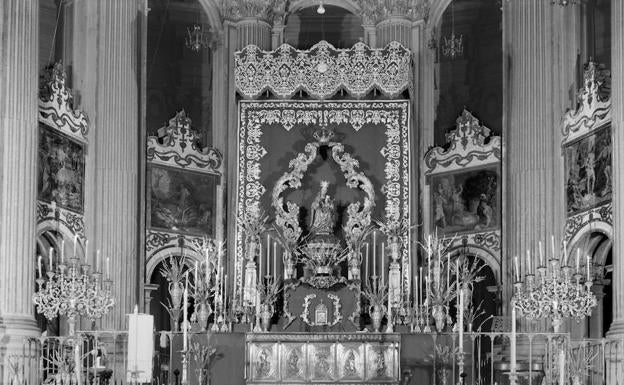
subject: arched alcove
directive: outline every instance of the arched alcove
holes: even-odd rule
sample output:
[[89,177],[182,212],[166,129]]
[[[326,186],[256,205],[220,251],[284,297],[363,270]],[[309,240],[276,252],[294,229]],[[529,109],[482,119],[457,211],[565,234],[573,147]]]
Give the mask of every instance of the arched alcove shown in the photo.
[[346,6],[331,5],[329,2],[322,3],[326,13],[321,14],[317,13],[318,5],[299,8],[302,4],[297,7],[291,7],[291,13],[287,16],[286,25],[284,32],[284,41],[289,44],[299,49],[308,49],[321,40],[327,41],[337,48],[349,48],[359,41],[364,35],[361,18]]
[[[455,118],[465,108],[476,113],[484,125],[492,129],[495,135],[500,135],[502,130],[503,70],[502,35],[502,13],[499,6],[496,2],[485,0],[446,0],[432,6],[429,31],[431,39],[429,45],[433,52],[433,102],[433,117],[434,121],[433,140],[435,145],[443,145],[445,141],[445,134],[455,127]],[[445,54],[445,46],[453,33],[458,39],[461,35],[462,52],[455,56]]]
[[571,326],[579,337],[601,338],[605,336],[613,320],[613,315],[612,311],[613,303],[612,278],[613,278],[612,245],[611,231],[606,231],[596,224],[580,230],[573,240],[569,255],[569,264],[576,267],[576,259],[578,254],[580,272],[584,274],[586,267],[586,259],[588,255],[592,261],[593,283],[592,290],[595,294],[599,304],[593,309],[591,316],[577,326]]

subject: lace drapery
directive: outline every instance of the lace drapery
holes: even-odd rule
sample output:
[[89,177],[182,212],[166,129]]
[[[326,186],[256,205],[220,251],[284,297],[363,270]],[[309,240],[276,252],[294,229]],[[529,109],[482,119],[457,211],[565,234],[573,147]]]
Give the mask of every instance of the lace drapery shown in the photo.
[[244,98],[253,99],[268,91],[280,98],[290,98],[301,90],[316,99],[327,99],[342,90],[356,98],[362,98],[374,89],[391,98],[395,98],[408,88],[410,80],[411,62],[411,52],[396,41],[381,49],[373,49],[362,43],[356,43],[351,49],[336,49],[329,42],[321,41],[308,50],[298,50],[286,43],[274,51],[263,51],[252,44],[235,53],[235,82],[237,90]]

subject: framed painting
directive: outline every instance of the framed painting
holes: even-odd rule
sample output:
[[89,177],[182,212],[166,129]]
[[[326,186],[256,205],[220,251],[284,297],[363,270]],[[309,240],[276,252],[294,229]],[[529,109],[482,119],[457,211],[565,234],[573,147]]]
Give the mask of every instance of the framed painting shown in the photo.
[[38,146],[38,200],[50,203],[55,202],[59,206],[68,210],[82,214],[84,210],[85,151],[85,144],[73,139],[57,130],[39,122],[38,129],[39,133]]
[[566,209],[569,216],[595,207],[612,200],[612,158],[611,125],[609,124],[564,146],[565,167]]
[[219,182],[219,176],[166,166],[151,164],[148,168],[148,173],[147,226],[151,229],[169,231],[179,233],[214,236],[216,222],[216,189]]
[[491,230],[500,228],[500,169],[498,165],[494,165],[473,169],[462,170],[446,173],[434,174],[430,176],[431,196],[431,229],[437,229],[439,234],[452,234]]

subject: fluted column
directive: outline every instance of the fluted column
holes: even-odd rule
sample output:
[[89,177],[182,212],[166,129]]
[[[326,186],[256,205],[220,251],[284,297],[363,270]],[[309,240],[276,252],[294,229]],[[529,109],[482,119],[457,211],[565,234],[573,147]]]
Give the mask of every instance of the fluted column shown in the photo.
[[37,152],[38,76],[38,0],[5,0],[0,3],[0,49],[2,53],[3,63],[0,67],[0,225],[0,383],[8,383],[9,370],[6,364],[9,356],[20,353],[23,338],[39,335],[35,321],[32,297],[35,286],[35,220]]
[[611,34],[612,96],[612,121],[613,171],[613,220],[614,224],[613,255],[614,270],[613,275],[613,292],[614,296],[613,307],[613,321],[608,334],[620,337],[624,335],[624,239],[622,230],[624,226],[624,155],[621,151],[624,146],[624,38],[624,3],[620,0],[611,0]]
[[[504,234],[506,238],[506,279],[507,299],[511,296],[511,261],[514,255],[524,256],[527,250],[536,250],[537,242],[549,240],[552,234],[559,242],[563,225],[563,184],[560,175],[563,160],[560,154],[561,135],[558,123],[565,109],[557,102],[562,97],[559,85],[562,80],[555,74],[563,71],[561,57],[556,51],[560,44],[557,31],[562,23],[571,21],[556,17],[559,10],[549,2],[538,0],[505,3],[505,49],[510,59],[506,70],[507,114],[504,158],[506,178]],[[551,71],[556,67],[561,71]]]
[[236,25],[238,33],[238,43],[236,49],[239,50],[248,45],[253,44],[264,50],[271,50],[272,34],[272,25],[265,21],[255,17],[247,17],[237,22]]
[[95,248],[101,250],[103,262],[110,257],[110,271],[117,303],[107,316],[102,319],[102,329],[125,329],[125,314],[131,312],[138,299],[137,253],[138,219],[138,156],[139,152],[138,105],[137,23],[139,1],[104,0],[99,2],[97,13],[99,18],[98,30],[97,90],[96,95],[97,126],[92,127],[93,133],[90,142],[94,164],[95,188],[89,198],[94,214],[93,229]]

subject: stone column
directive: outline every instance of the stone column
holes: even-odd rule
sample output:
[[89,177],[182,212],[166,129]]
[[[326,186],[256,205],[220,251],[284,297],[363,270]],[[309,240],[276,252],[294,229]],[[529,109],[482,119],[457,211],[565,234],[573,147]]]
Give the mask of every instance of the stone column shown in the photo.
[[38,336],[39,332],[34,317],[32,298],[35,287],[35,238],[36,218],[35,214],[37,169],[38,95],[38,40],[39,2],[35,0],[5,0],[0,3],[0,41],[3,63],[0,67],[0,255],[0,383],[8,384],[10,371],[7,365],[8,358],[21,352],[23,338]]
[[608,334],[612,336],[623,337],[624,333],[624,239],[621,235],[624,224],[624,155],[621,151],[624,146],[624,41],[624,3],[619,0],[611,0],[611,41],[612,105],[612,137],[613,157],[612,161],[613,167],[613,222],[614,229],[613,250],[613,261],[614,265],[613,278],[613,321]]
[[137,37],[139,2],[129,1],[103,0],[98,3],[98,48],[96,105],[97,125],[91,128],[90,149],[94,164],[95,188],[87,199],[95,214],[92,224],[94,249],[101,249],[103,262],[110,258],[110,272],[117,304],[102,320],[101,328],[117,330],[125,329],[127,323],[125,314],[132,312],[138,300],[138,217],[138,184],[139,146],[138,111],[139,66],[138,61]]

